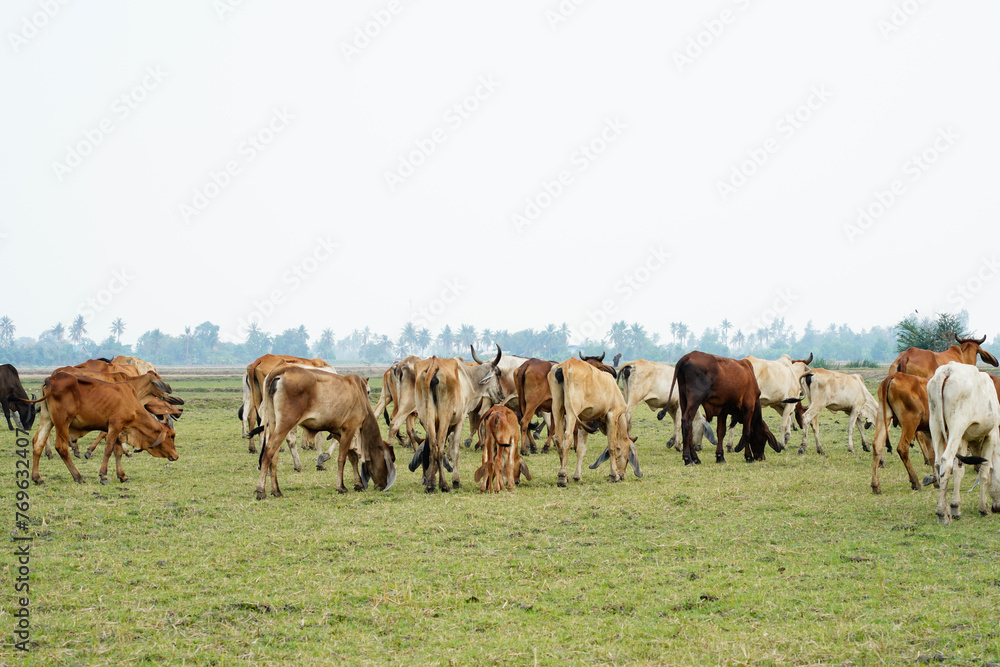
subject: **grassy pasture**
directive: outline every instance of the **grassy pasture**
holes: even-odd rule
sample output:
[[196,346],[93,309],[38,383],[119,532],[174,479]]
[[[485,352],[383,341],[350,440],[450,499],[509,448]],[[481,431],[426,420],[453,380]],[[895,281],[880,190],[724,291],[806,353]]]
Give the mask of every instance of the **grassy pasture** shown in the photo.
[[[178,429],[179,462],[138,455],[124,462],[131,481],[97,485],[98,460],[77,461],[87,483],[76,486],[60,460],[41,460],[45,485],[30,488],[33,529],[31,590],[32,654],[25,656],[12,650],[13,557],[0,558],[2,664],[144,664],[153,662],[228,664],[623,664],[838,665],[919,664],[980,665],[1000,661],[1000,517],[979,518],[974,494],[963,495],[963,519],[945,528],[935,521],[933,490],[912,492],[895,451],[882,472],[883,496],[870,494],[871,454],[846,452],[846,415],[821,417],[827,456],[795,454],[801,433],[795,431],[791,450],[750,466],[736,453],[722,466],[706,451],[701,466],[685,469],[678,453],[664,448],[671,427],[640,406],[633,425],[645,478],[609,485],[607,464],[565,489],[556,487],[557,457],[551,453],[527,458],[534,477],[511,494],[482,496],[470,484],[479,453],[463,449],[461,491],[425,496],[417,474],[405,469],[409,454],[397,448],[399,478],[390,492],[333,493],[334,470],[316,471],[305,452],[306,471],[295,474],[286,451],[278,470],[285,499],[253,500],[257,458],[247,453],[235,412],[240,400],[239,377],[227,377],[167,378],[188,404]],[[14,436],[4,429],[0,434],[0,496],[11,499],[14,491]],[[604,448],[604,437],[592,436],[587,463]],[[12,501],[5,502],[8,530],[15,528]],[[926,471],[917,449],[913,459],[921,476]]]

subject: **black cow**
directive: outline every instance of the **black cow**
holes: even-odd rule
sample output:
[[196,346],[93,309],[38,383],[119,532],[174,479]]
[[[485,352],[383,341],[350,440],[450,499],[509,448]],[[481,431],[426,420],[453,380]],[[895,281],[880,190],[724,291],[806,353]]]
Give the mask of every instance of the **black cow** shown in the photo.
[[36,412],[35,406],[17,399],[29,399],[28,395],[22,385],[16,368],[9,364],[0,365],[0,402],[10,430],[14,430],[14,426],[11,420],[11,407],[15,410],[19,418],[22,429],[27,430],[31,429]]

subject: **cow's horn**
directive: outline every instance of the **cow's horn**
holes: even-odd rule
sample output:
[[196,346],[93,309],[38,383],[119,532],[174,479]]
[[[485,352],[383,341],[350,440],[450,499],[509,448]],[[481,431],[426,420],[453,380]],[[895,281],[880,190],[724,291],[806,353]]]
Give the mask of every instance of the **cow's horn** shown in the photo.
[[382,491],[388,491],[393,485],[396,479],[396,472],[394,463],[392,461],[388,452],[383,450],[383,456],[385,460],[388,472],[386,484]]
[[957,334],[958,333],[953,333],[953,336],[957,343],[961,344],[963,341],[963,339],[959,338]]
[[597,361],[602,362],[605,357],[606,351],[602,351],[602,353],[598,359],[597,357]]
[[808,365],[812,362],[813,358],[813,354],[811,351],[809,357],[805,362],[805,364]]
[[495,358],[492,363],[495,367],[499,362],[500,360],[502,355],[502,351],[499,345],[498,344],[496,345],[497,349],[497,354]]
[[976,342],[980,345],[981,345],[985,342],[986,338],[986,335],[983,335],[982,338],[978,339]]
[[474,346],[470,344],[470,348],[472,355],[473,359],[479,364],[483,363],[481,359],[477,356]]
[[158,437],[154,443],[150,446],[150,449],[153,449],[157,447],[161,446],[165,436],[165,433],[161,431],[160,435]]
[[585,360],[585,358],[583,354],[581,349],[578,353],[581,360]]

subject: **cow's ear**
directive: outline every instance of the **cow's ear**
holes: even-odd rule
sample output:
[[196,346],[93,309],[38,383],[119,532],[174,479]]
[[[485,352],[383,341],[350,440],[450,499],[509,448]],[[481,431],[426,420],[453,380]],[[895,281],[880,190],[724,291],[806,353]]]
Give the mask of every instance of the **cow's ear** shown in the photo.
[[492,371],[491,373],[487,374],[485,377],[480,380],[479,384],[486,384],[492,379],[493,375]]

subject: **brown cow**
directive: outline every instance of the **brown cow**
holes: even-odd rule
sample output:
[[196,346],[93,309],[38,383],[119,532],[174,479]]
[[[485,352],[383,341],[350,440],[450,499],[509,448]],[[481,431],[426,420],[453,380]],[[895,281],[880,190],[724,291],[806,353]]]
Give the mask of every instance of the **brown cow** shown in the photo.
[[139,369],[135,366],[127,364],[117,364],[102,358],[100,359],[93,359],[77,364],[74,368],[90,371],[103,372],[121,372],[131,376],[138,376],[142,374]]
[[[909,447],[916,436],[926,464],[933,467],[935,459],[930,440],[929,411],[927,388],[928,378],[902,373],[892,373],[880,383],[878,391],[878,406],[876,422],[876,432],[872,448],[873,456],[873,473],[871,483],[872,493],[881,494],[878,472],[884,465],[884,451],[890,448],[888,444],[888,432],[890,420],[901,427],[902,432],[897,448],[898,453],[904,464],[913,490],[920,490],[922,485],[910,460]],[[924,482],[937,481],[932,476]]]
[[899,355],[889,368],[889,374],[900,372],[920,377],[930,378],[938,367],[954,361],[972,365],[976,364],[977,355],[984,362],[993,366],[998,366],[998,359],[981,347],[985,341],[986,335],[979,339],[961,339],[956,334],[955,339],[958,344],[950,346],[946,351],[940,353],[914,347],[910,347]]
[[784,450],[763,420],[760,392],[751,362],[746,359],[736,360],[693,350],[676,363],[671,395],[675,384],[679,388],[682,419],[683,458],[685,465],[701,464],[693,446],[693,427],[699,408],[704,407],[707,420],[718,417],[716,461],[720,463],[724,462],[723,445],[726,427],[726,418],[731,415],[734,423],[741,423],[743,427],[741,437],[735,451],[744,449],[747,462],[764,459],[765,444],[769,444],[777,452]]
[[[254,496],[260,501],[266,497],[265,484],[270,473],[272,496],[282,497],[277,478],[277,457],[279,448],[289,432],[300,425],[311,438],[321,431],[328,432],[339,440],[337,491],[342,494],[348,492],[343,482],[344,463],[350,458],[356,477],[355,491],[367,487],[369,478],[379,490],[389,490],[395,479],[395,455],[392,446],[382,440],[377,421],[365,394],[357,380],[317,369],[288,364],[269,373],[264,389],[262,446],[259,461],[260,475]],[[359,450],[363,459],[359,470]],[[353,448],[355,439],[361,441]],[[256,435],[260,427],[251,431]]]
[[483,443],[482,465],[475,473],[475,481],[480,482],[480,492],[492,491],[497,492],[503,489],[512,490],[522,474],[530,481],[531,476],[527,466],[520,457],[519,442],[520,433],[518,421],[514,412],[505,406],[492,406],[484,416],[480,425],[480,438]]
[[69,441],[91,431],[106,431],[108,434],[104,457],[99,473],[101,484],[107,484],[107,468],[111,453],[115,453],[118,479],[123,483],[128,480],[121,465],[121,447],[118,436],[128,431],[130,445],[138,451],[149,451],[154,457],[162,457],[174,461],[178,458],[174,443],[174,430],[158,421],[139,401],[131,382],[110,383],[60,372],[52,375],[44,382],[42,398],[37,401],[42,403],[40,426],[34,437],[32,479],[37,485],[43,482],[38,470],[39,460],[50,430],[56,429],[56,449],[76,482],[83,483],[82,477],[69,456]]
[[34,406],[27,402],[28,396],[22,385],[16,368],[9,364],[2,364],[0,368],[0,402],[10,430],[14,430],[14,426],[11,420],[11,409],[13,409],[22,430],[30,431],[34,420],[36,411]]
[[248,453],[256,453],[257,449],[254,436],[249,433],[261,425],[261,405],[263,401],[262,386],[267,375],[283,362],[291,362],[319,368],[325,367],[334,369],[322,359],[309,359],[288,355],[279,355],[267,354],[260,357],[247,366],[243,381],[243,402],[237,413],[243,425],[243,437],[248,439]]
[[122,365],[128,365],[136,367],[142,375],[151,371],[159,375],[157,369],[153,364],[134,356],[126,356],[120,355],[112,358],[112,363]]

